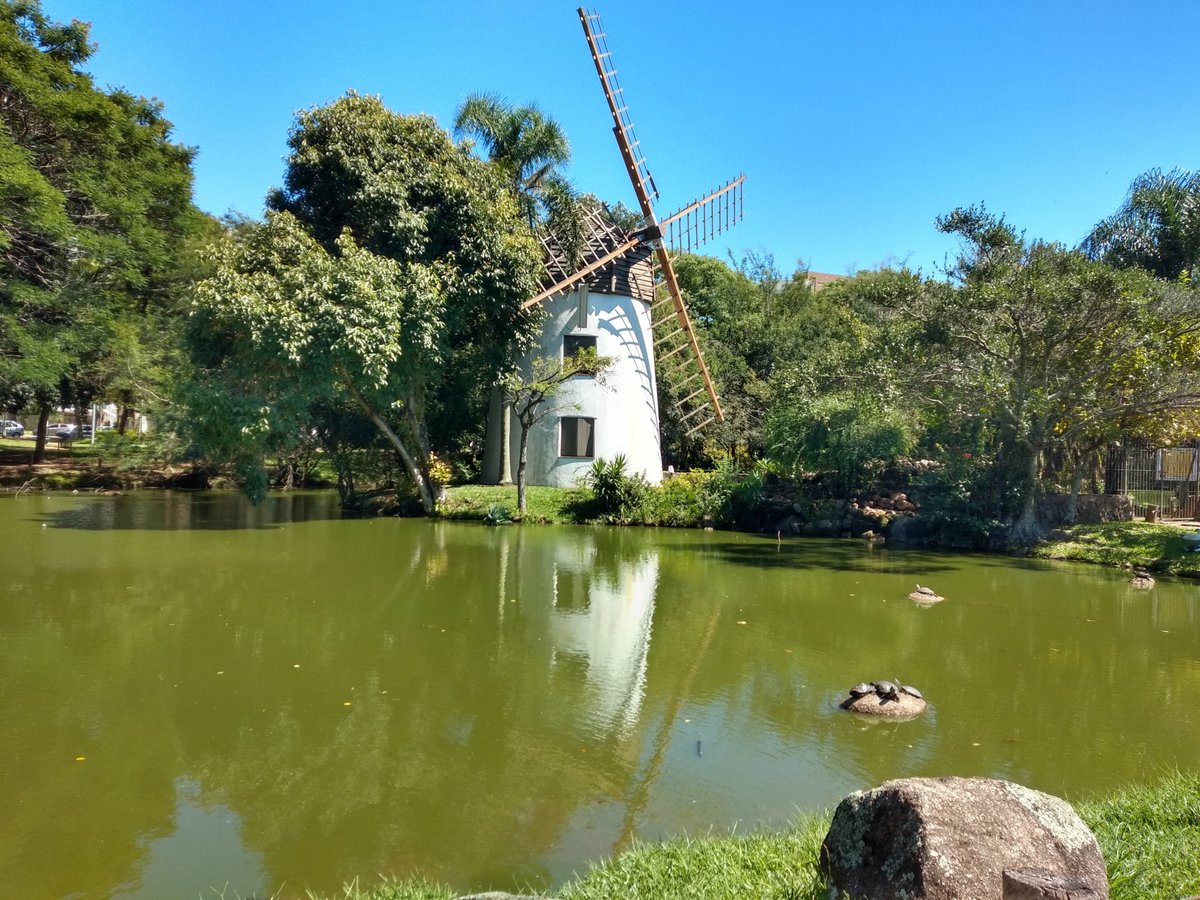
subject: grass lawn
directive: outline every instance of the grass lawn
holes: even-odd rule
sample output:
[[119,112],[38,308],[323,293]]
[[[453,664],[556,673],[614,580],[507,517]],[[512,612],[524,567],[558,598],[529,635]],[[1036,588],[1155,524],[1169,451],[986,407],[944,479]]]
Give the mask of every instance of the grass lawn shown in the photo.
[[[569,900],[684,900],[741,900],[813,900],[826,895],[818,869],[819,847],[829,825],[829,814],[820,814],[804,819],[788,831],[721,838],[679,838],[659,844],[640,844],[612,859],[598,863],[575,880],[553,890],[548,896]],[[1173,773],[1154,784],[1132,788],[1077,805],[1079,814],[1095,832],[1107,862],[1112,900],[1159,900],[1200,894],[1200,779],[1200,775]],[[336,900],[449,900],[461,893],[423,880],[391,881],[370,889],[349,886]]]
[[[585,489],[530,486],[527,490],[527,511],[522,521],[543,524],[573,524],[583,522],[592,492]],[[517,520],[517,492],[515,486],[460,485],[447,488],[446,497],[439,507],[439,514],[442,518],[483,520],[491,504],[505,505],[513,518]]]
[[1107,524],[1070,526],[1057,530],[1066,534],[1066,539],[1046,541],[1034,548],[1031,555],[1043,558],[1076,560],[1115,566],[1127,563],[1156,571],[1180,575],[1200,576],[1200,553],[1187,552],[1182,536],[1183,530],[1175,526],[1137,522],[1116,522]]

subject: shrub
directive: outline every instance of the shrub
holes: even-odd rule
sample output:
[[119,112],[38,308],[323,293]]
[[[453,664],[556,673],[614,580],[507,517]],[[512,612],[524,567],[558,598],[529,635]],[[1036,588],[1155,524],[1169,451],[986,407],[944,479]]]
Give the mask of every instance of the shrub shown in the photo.
[[594,494],[594,507],[597,517],[611,523],[625,523],[645,520],[645,508],[651,489],[641,473],[631,476],[627,472],[627,461],[624,455],[619,454],[611,460],[595,459],[584,479]]
[[803,471],[832,473],[838,492],[848,493],[861,485],[872,463],[889,461],[911,452],[916,444],[916,428],[905,414],[872,399],[843,394],[834,394],[803,403],[783,405],[768,412],[765,424],[769,459],[797,475]]

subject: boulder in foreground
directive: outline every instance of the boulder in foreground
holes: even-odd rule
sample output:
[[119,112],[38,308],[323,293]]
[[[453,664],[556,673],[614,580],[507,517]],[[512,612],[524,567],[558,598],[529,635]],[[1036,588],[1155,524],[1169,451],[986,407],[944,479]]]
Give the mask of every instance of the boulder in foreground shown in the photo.
[[1038,869],[1068,877],[1091,888],[1096,898],[1108,898],[1105,864],[1093,834],[1065,800],[1008,782],[994,779],[946,777],[905,779],[887,782],[874,790],[852,794],[838,805],[820,854],[832,897],[949,900],[998,900],[1002,897],[1004,869]]

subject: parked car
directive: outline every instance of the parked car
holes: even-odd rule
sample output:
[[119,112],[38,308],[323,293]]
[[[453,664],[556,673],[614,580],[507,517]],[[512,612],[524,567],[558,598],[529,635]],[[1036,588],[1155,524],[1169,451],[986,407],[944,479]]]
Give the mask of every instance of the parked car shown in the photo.
[[9,438],[18,438],[24,435],[25,430],[22,424],[13,420],[2,420],[3,432],[3,436]]
[[74,424],[68,424],[59,427],[55,432],[55,437],[61,440],[73,439],[79,436],[79,426]]

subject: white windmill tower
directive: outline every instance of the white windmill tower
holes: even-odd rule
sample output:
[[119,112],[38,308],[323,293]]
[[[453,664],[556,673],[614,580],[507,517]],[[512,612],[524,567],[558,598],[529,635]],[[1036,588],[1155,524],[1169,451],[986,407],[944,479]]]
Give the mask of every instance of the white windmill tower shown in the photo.
[[[687,436],[725,418],[704,360],[673,268],[670,250],[691,250],[738,222],[743,214],[743,175],[660,221],[652,207],[659,194],[643,157],[598,15],[580,7],[578,13],[614,123],[613,130],[645,224],[631,233],[620,229],[596,211],[587,216],[587,239],[580,267],[573,270],[553,236],[543,239],[548,276],[541,291],[523,306],[544,305],[547,314],[534,356],[570,355],[587,346],[614,361],[601,383],[583,374],[571,380],[554,400],[556,412],[531,429],[528,444],[528,484],[574,486],[596,458],[626,457],[628,473],[642,473],[652,484],[662,480],[657,379],[671,384]],[[492,416],[484,462],[484,482],[508,480],[512,473],[500,473],[500,416]],[[509,461],[516,458],[520,424],[511,418]]]

